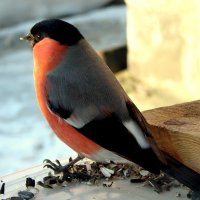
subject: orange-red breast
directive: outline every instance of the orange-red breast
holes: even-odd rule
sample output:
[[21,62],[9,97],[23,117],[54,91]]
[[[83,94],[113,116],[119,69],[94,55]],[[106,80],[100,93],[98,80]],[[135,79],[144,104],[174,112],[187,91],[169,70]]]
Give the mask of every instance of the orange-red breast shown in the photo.
[[142,115],[125,92],[111,71],[85,39],[78,29],[68,23],[58,19],[51,19],[42,21],[34,25],[27,36],[24,38],[31,42],[33,48],[34,68],[34,80],[36,93],[39,105],[42,112],[52,129],[61,140],[81,155],[98,161],[111,160],[120,158],[124,158],[138,164],[144,168],[154,173],[159,173],[161,169],[166,167],[163,161],[160,153],[152,139],[148,129],[148,125]]

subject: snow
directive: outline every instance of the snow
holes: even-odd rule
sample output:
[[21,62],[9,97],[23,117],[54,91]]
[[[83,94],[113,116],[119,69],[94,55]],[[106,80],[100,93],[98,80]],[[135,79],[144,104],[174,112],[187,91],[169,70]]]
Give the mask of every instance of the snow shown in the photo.
[[39,111],[34,92],[32,72],[32,58],[31,51],[27,49],[23,50],[12,52],[1,57],[0,64],[0,103],[1,107],[0,112],[0,155],[1,159],[0,170],[0,176],[6,174],[32,166],[32,165],[41,164],[46,157],[53,160],[76,155],[76,153],[58,139],[53,133]]

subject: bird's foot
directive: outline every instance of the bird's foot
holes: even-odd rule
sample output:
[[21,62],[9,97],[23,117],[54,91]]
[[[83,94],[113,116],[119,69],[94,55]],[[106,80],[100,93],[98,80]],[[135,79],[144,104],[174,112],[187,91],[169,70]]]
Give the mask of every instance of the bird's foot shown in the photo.
[[62,166],[59,160],[54,161],[57,163],[54,163],[50,160],[49,159],[45,159],[43,162],[45,163],[44,167],[46,167],[52,169],[56,175],[57,174],[63,172],[63,173],[67,172],[70,167],[71,167],[76,163],[84,158],[85,157],[83,157],[80,155],[79,155],[74,159],[72,161],[71,157],[68,164],[67,162],[67,164],[63,166],[63,164]]

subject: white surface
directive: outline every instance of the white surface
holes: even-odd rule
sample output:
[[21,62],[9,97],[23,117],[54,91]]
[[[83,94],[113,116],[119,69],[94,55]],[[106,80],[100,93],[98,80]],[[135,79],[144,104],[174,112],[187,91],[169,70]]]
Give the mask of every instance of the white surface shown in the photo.
[[[51,200],[59,199],[57,200],[113,200],[111,199],[118,200],[162,200],[175,200],[179,199],[182,200],[186,200],[187,189],[175,188],[170,191],[159,194],[155,193],[152,188],[148,186],[144,186],[141,184],[134,184],[127,180],[117,180],[119,181],[114,180],[114,182],[112,186],[108,188],[101,185],[103,184],[99,184],[99,186],[89,185],[85,183],[76,183],[69,184],[65,187],[58,186],[53,189],[46,189],[39,186],[35,186],[40,190],[35,199],[40,200],[46,199]],[[31,177],[39,181],[42,177],[46,175],[48,170],[42,168],[42,166],[38,166],[33,168],[3,177],[0,177],[0,180],[3,180],[6,184],[6,191],[5,195],[0,195],[0,198],[7,198],[17,194],[18,191],[26,189],[24,184],[25,184],[26,177]],[[176,197],[177,193],[181,193],[181,197]]]

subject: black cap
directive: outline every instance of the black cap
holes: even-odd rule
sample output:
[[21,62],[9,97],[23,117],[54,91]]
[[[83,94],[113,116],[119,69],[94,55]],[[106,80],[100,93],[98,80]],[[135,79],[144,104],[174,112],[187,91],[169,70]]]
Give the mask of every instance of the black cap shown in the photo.
[[33,36],[34,40],[33,45],[41,40],[46,37],[48,37],[57,41],[63,44],[71,46],[78,43],[78,41],[82,39],[83,37],[82,35],[77,28],[70,24],[66,22],[59,19],[47,19],[49,20],[44,20],[38,23],[37,23],[31,28],[30,33]]

